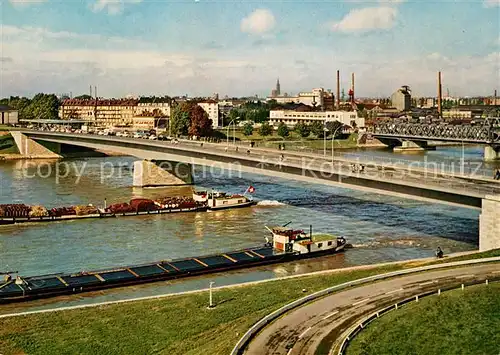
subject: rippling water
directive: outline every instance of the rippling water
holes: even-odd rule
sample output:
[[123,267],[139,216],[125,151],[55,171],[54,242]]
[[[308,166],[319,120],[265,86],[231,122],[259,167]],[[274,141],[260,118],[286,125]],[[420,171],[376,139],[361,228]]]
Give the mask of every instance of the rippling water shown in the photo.
[[[438,245],[446,252],[464,251],[478,248],[478,212],[461,208],[396,198],[364,192],[247,174],[240,177],[223,175],[217,172],[203,176],[201,170],[197,169],[197,186],[242,193],[250,184],[256,188],[255,198],[262,201],[259,205],[249,208],[213,212],[185,213],[166,215],[8,226],[0,226],[0,270],[18,270],[23,276],[57,272],[71,272],[198,255],[249,247],[262,243],[266,232],[263,225],[279,225],[291,221],[294,227],[307,229],[311,223],[315,231],[344,235],[356,247],[340,255],[228,273],[209,277],[219,285],[270,278],[330,268],[431,256]],[[124,157],[65,160],[66,166],[56,172],[56,161],[0,162],[0,203],[42,204],[51,207],[55,206],[92,203],[98,205],[124,201],[140,196],[149,197],[184,194],[189,195],[192,187],[142,189],[132,188],[131,166],[135,159]],[[206,286],[206,276],[194,279],[133,287],[122,290],[109,290],[85,296],[63,298],[56,303],[67,305],[201,288]],[[31,304],[42,308],[48,303],[54,305],[53,301],[40,301]],[[111,166],[115,167],[115,175],[110,177]],[[84,171],[79,179],[75,171]]]

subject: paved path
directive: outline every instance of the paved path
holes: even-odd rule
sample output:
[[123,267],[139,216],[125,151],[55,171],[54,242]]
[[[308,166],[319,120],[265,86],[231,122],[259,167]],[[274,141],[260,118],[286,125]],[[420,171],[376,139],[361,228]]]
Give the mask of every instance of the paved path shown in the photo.
[[491,263],[478,265],[420,273],[378,282],[336,293],[292,311],[263,329],[250,343],[244,354],[261,355],[268,354],[279,355],[314,354],[320,343],[324,340],[330,345],[338,346],[339,341],[348,328],[365,316],[397,301],[426,291],[435,290],[441,287],[459,284],[476,279],[482,280],[500,277],[500,263]]

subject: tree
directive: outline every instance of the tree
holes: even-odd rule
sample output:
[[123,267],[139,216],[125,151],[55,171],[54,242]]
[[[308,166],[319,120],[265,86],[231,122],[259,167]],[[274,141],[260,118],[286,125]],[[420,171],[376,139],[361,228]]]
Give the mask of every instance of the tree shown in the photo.
[[77,99],[84,100],[89,100],[93,99],[93,97],[87,94],[82,94],[84,95],[80,95],[73,98]]
[[31,106],[33,118],[38,119],[57,119],[58,117],[59,101],[56,95],[52,94],[47,94],[39,93],[33,97],[30,106]]
[[252,124],[248,122],[243,127],[243,134],[246,136],[251,136],[253,133],[253,126]]
[[272,134],[272,128],[269,124],[269,123],[266,122],[262,124],[259,130],[259,134],[263,137],[268,136]]
[[232,121],[234,120],[235,122],[240,116],[239,112],[238,110],[233,108],[230,112],[229,110],[228,120],[229,118],[228,124]]
[[335,133],[335,137],[333,137],[334,139],[341,135],[342,134],[341,129],[341,128],[343,125],[341,122],[337,121],[331,121],[326,123],[326,128],[327,128],[329,132],[326,133],[331,134]]
[[187,135],[188,133],[190,122],[190,118],[189,114],[190,108],[189,104],[183,102],[172,109],[170,121],[171,134],[176,135]]
[[282,122],[283,123],[280,123],[277,130],[277,134],[283,138],[288,137],[289,135],[289,130],[287,125]]
[[319,121],[314,121],[316,122],[311,123],[309,127],[312,134],[313,134],[317,137],[322,137],[324,133],[324,127],[323,123]]
[[308,137],[310,134],[310,129],[308,125],[302,122],[300,122],[296,124],[293,130],[303,138]]
[[188,133],[193,136],[202,137],[206,137],[212,135],[212,120],[209,118],[207,113],[203,109],[203,108],[196,104],[192,104],[190,110],[189,114],[190,122]]

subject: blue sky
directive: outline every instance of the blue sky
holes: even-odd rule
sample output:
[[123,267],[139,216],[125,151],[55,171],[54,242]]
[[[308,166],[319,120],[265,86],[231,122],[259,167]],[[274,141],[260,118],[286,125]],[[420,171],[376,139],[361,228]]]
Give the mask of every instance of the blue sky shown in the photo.
[[431,95],[435,94],[436,70],[443,71],[444,86],[453,95],[487,95],[500,86],[500,0],[450,1],[359,0],[315,1],[248,1],[92,0],[0,0],[2,7],[1,95],[31,95],[39,91],[78,94],[88,91],[89,84],[98,85],[100,96],[117,97],[131,94],[210,95],[215,91],[222,95],[267,95],[279,76],[284,91],[292,93],[317,87],[335,88],[335,70],[341,70],[343,87],[347,88],[351,71],[356,73],[356,93],[362,96],[387,96],[401,85],[410,85],[415,95]]

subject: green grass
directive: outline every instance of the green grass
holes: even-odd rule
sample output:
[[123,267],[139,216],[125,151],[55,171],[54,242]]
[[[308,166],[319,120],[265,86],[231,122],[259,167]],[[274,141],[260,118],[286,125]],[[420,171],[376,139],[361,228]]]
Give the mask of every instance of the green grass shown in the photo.
[[[251,285],[218,290],[214,291],[214,300],[217,304],[217,308],[210,310],[206,309],[209,296],[206,292],[160,299],[105,306],[94,308],[31,315],[20,317],[0,319],[0,353],[4,355],[11,354],[111,354],[193,354],[228,354],[234,345],[250,326],[267,314],[294,300],[316,291],[345,282],[377,274],[413,267],[414,262],[366,269],[295,278],[268,282],[264,284]],[[483,258],[490,255],[482,253]],[[455,261],[451,258],[447,261]]]
[[215,309],[207,310],[208,296],[206,292],[192,295],[170,297],[159,300],[153,300],[46,314],[38,314],[0,320],[0,351],[3,355],[24,353],[49,355],[54,354],[166,354],[171,355],[228,354],[240,337],[247,331],[249,327],[265,315],[293,300],[318,290],[355,279],[402,268],[401,264],[384,267],[340,273],[269,282],[264,285],[254,285],[214,291],[214,301],[219,303]]
[[392,354],[390,355],[423,354],[429,355],[484,354],[498,355],[500,350],[500,283],[492,283],[488,285],[478,285],[469,287],[464,290],[456,290],[424,298],[417,303],[413,302],[398,310],[392,311],[372,323],[356,337],[347,349],[347,355]]

